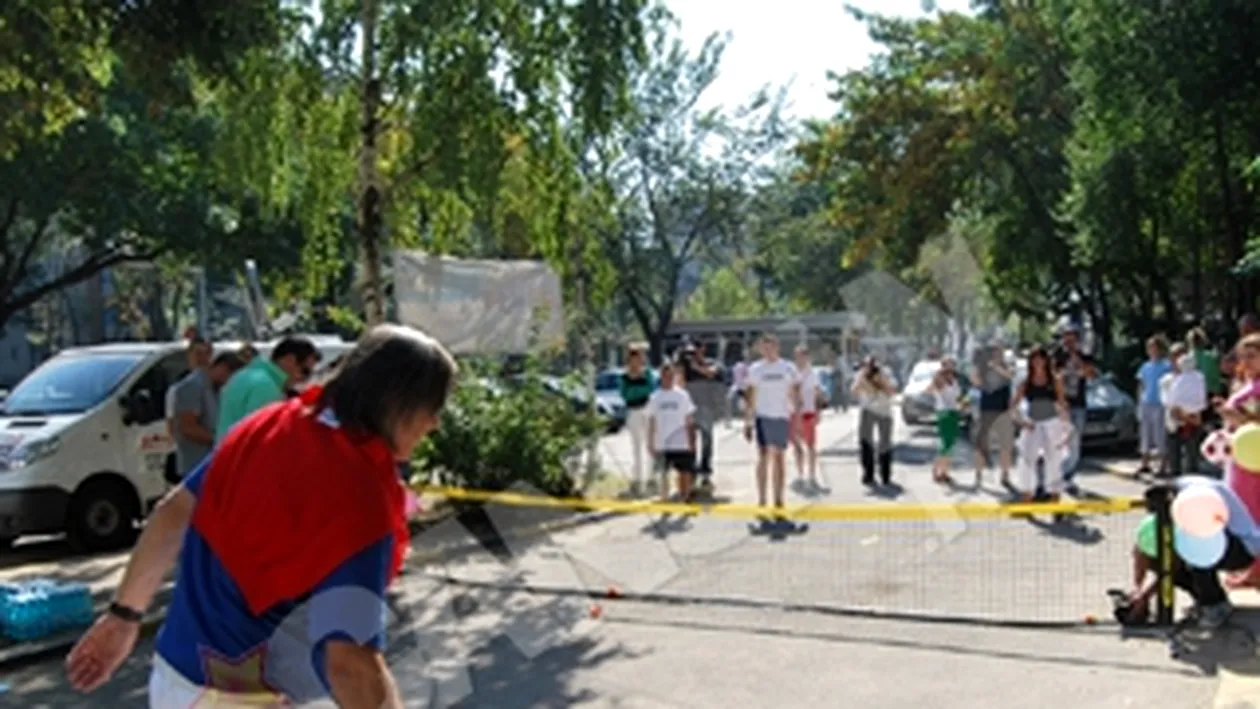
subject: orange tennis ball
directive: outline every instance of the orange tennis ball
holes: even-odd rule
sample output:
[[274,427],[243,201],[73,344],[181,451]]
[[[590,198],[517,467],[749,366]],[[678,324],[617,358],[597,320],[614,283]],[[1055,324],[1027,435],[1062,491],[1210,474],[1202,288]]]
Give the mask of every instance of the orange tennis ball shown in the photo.
[[596,619],[600,618],[602,614],[602,606],[596,603],[592,603],[589,608],[589,614],[591,618]]
[[1091,614],[1084,615],[1084,622],[1088,625],[1097,625],[1097,617]]
[[609,585],[606,590],[606,597],[612,599],[620,598],[622,595],[622,593],[618,586],[613,585]]

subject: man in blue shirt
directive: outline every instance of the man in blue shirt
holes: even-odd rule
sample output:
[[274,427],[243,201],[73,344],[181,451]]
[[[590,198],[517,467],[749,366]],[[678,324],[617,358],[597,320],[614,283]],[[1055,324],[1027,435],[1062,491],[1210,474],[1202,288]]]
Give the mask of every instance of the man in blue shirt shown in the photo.
[[[1139,412],[1141,461],[1138,473],[1151,473],[1153,463],[1162,461],[1166,443],[1166,424],[1161,393],[1161,379],[1172,371],[1173,367],[1166,354],[1166,345],[1161,337],[1152,337],[1147,342],[1148,360],[1139,367],[1136,375],[1139,382]],[[1163,468],[1160,463],[1156,468]]]

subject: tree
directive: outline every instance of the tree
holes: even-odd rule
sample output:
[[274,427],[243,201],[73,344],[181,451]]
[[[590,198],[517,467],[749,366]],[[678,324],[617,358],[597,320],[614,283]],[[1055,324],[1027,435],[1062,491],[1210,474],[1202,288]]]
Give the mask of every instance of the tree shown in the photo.
[[[66,124],[60,131],[24,141],[9,157],[0,158],[0,237],[0,323],[48,295],[85,280],[116,264],[152,260],[164,254],[199,254],[222,248],[229,241],[213,209],[216,190],[202,167],[209,158],[210,128],[194,108],[173,108],[153,112],[146,95],[120,76],[108,86],[99,112],[87,114]],[[61,263],[55,270],[44,259],[55,250]]]
[[762,161],[781,146],[786,133],[778,112],[782,101],[762,92],[747,106],[728,116],[718,111],[698,112],[695,105],[716,77],[725,43],[712,35],[694,56],[669,34],[669,24],[656,26],[651,62],[633,80],[634,111],[609,139],[597,145],[598,173],[609,189],[615,221],[601,232],[604,253],[616,273],[618,292],[652,345],[654,357],[659,355],[663,337],[674,317],[685,275],[698,278],[702,271],[701,256],[715,263],[728,263],[737,254],[746,233],[745,217],[754,185],[764,176]]
[[192,100],[185,77],[188,68],[213,76],[231,76],[240,57],[251,48],[273,44],[286,18],[284,3],[273,0],[214,0],[192,3],[175,0],[154,0],[142,3],[121,3],[114,0],[6,0],[0,7],[0,157],[11,156],[25,140],[59,131],[85,113],[93,113],[101,107],[117,72],[121,70],[156,103],[186,105]]
[[458,251],[477,231],[497,222],[493,211],[505,167],[522,142],[537,154],[571,148],[556,132],[567,123],[580,135],[598,135],[626,108],[625,79],[641,55],[644,0],[593,0],[526,3],[516,0],[440,3],[388,0],[358,3],[341,0],[323,4],[320,15],[308,15],[303,30],[291,32],[279,46],[256,54],[248,64],[245,87],[219,86],[236,130],[225,151],[225,169],[249,174],[247,189],[274,209],[297,208],[311,244],[306,251],[313,288],[338,264],[332,263],[340,230],[331,225],[349,204],[355,209],[358,251],[364,265],[363,300],[369,323],[384,314],[380,257],[390,244],[417,246],[443,253]]

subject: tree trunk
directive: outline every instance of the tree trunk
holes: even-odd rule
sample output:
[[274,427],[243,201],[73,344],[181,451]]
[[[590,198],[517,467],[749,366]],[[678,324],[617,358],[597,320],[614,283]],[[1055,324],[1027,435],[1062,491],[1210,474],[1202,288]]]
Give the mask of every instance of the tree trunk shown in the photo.
[[363,301],[366,326],[371,327],[384,322],[384,291],[381,272],[381,200],[378,169],[377,141],[380,119],[381,88],[376,65],[376,34],[379,11],[378,0],[363,0],[361,19],[362,29],[362,110],[360,169],[360,199],[358,207],[357,228],[364,268]]

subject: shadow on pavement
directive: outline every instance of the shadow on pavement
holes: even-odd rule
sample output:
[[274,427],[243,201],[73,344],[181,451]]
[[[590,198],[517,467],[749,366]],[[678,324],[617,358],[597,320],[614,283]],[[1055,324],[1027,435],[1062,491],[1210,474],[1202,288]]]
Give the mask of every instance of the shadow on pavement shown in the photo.
[[524,656],[508,638],[499,637],[473,654],[468,667],[474,692],[469,698],[455,705],[451,709],[528,709],[541,706],[577,706],[600,698],[591,689],[575,689],[570,687],[570,680],[578,673],[626,655],[628,651],[619,646],[605,647],[594,638],[577,638],[531,659]]

